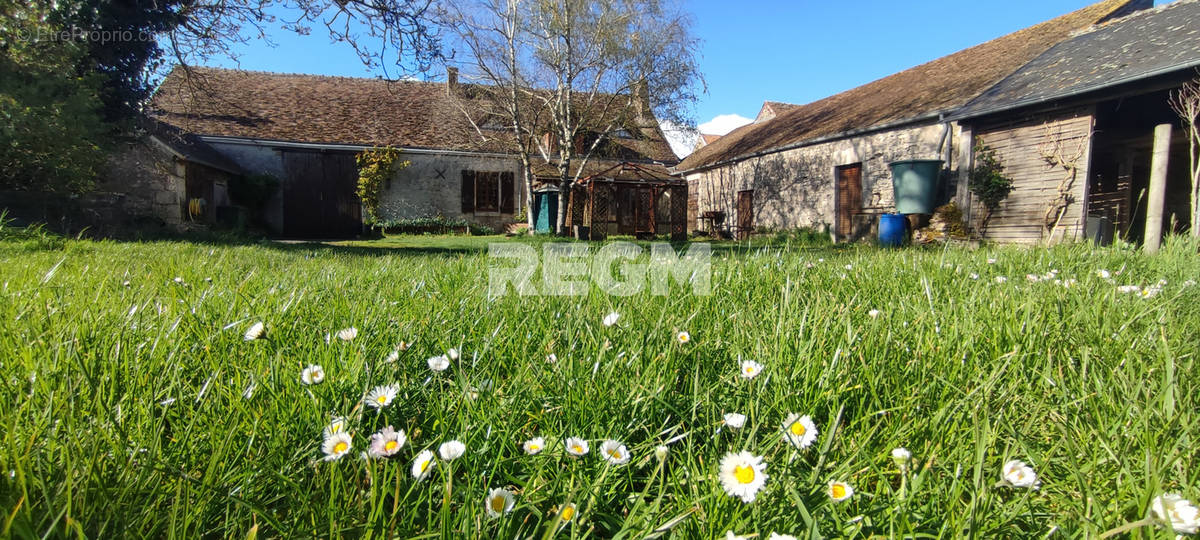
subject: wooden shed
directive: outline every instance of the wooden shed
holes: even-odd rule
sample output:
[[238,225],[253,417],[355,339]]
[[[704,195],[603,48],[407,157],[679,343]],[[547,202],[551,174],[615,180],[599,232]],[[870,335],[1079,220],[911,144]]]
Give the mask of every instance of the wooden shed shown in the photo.
[[567,226],[578,239],[601,240],[611,235],[627,235],[646,239],[666,234],[673,241],[686,240],[687,196],[687,182],[670,174],[663,166],[621,162],[581,179],[573,185],[568,201]]

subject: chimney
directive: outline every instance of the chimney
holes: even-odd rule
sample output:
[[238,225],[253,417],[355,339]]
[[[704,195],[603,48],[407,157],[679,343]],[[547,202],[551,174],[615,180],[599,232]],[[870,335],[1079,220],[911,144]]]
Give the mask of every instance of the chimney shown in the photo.
[[634,85],[633,96],[635,109],[639,120],[649,120],[652,116],[649,94],[649,88],[648,83],[645,79],[641,79]]
[[453,96],[458,86],[458,79],[459,69],[456,67],[447,67],[447,96]]

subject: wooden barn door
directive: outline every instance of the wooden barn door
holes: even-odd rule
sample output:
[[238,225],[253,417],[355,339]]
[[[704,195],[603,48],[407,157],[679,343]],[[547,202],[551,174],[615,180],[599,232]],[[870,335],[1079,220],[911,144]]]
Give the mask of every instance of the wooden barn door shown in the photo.
[[862,202],[861,163],[837,168],[836,172],[837,178],[836,206],[837,210],[836,233],[839,239],[847,239],[853,232],[853,216],[862,212]]
[[361,205],[356,195],[357,167],[353,154],[344,153],[300,152],[286,151],[282,154],[285,176],[283,187],[284,236],[298,238],[344,238],[356,236],[362,232]]
[[753,190],[738,191],[737,210],[737,229],[736,234],[738,239],[747,239],[753,231]]

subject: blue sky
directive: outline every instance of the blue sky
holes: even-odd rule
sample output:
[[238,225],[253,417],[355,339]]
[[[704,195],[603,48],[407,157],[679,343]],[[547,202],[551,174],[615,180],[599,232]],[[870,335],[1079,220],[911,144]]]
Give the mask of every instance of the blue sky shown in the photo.
[[[1095,3],[1088,0],[862,0],[855,2],[795,0],[681,0],[694,17],[696,35],[703,41],[700,63],[709,91],[695,106],[696,123],[702,125],[723,114],[753,118],[764,100],[807,103]],[[372,76],[345,45],[333,44],[319,28],[310,37],[278,32],[272,36],[280,45],[273,49],[258,41],[241,50],[240,66],[244,69],[351,76]],[[233,68],[232,61],[217,64]]]

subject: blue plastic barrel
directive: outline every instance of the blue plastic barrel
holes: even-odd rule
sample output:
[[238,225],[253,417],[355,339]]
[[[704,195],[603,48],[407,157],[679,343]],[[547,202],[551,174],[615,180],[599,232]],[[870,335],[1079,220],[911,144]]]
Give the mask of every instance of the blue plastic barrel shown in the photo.
[[903,245],[906,238],[906,233],[908,222],[906,216],[899,214],[882,214],[880,217],[879,228],[879,241],[882,246],[889,247],[899,247]]

